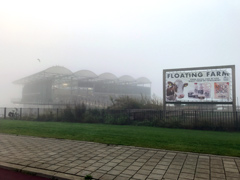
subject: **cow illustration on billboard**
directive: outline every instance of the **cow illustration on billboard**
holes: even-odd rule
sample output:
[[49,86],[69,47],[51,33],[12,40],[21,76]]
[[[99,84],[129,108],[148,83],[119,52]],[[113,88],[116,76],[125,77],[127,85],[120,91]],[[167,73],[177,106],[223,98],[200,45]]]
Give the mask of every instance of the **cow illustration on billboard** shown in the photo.
[[167,94],[167,100],[176,100],[176,98],[180,99],[184,98],[184,87],[187,87],[188,85],[188,83],[183,83],[183,81],[179,79],[177,79],[174,83],[170,81],[168,81]]

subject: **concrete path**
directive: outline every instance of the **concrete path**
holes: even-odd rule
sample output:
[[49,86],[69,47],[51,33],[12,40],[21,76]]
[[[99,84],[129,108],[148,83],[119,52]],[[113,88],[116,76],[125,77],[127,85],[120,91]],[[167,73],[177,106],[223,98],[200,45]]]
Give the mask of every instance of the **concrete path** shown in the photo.
[[82,180],[86,175],[90,174],[94,179],[107,180],[156,180],[164,179],[167,180],[188,180],[192,179],[197,180],[215,179],[240,180],[240,158],[234,157],[227,157],[210,155],[193,153],[169,151],[164,150],[144,148],[124,146],[118,146],[87,142],[68,140],[61,140],[57,139],[20,136],[0,134],[0,167],[12,169],[35,174],[39,176],[48,177],[58,179],[67,179]]

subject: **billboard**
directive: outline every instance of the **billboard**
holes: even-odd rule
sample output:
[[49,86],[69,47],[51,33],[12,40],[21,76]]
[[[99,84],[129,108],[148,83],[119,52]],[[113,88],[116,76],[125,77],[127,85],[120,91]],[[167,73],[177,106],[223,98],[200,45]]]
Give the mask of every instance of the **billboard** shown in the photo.
[[207,67],[197,68],[177,69],[163,70],[164,76],[163,82],[164,81],[164,99],[166,103],[173,103],[177,102],[188,103],[188,102],[193,103],[205,103],[209,102],[220,103],[233,103],[233,66],[222,66],[218,67]]

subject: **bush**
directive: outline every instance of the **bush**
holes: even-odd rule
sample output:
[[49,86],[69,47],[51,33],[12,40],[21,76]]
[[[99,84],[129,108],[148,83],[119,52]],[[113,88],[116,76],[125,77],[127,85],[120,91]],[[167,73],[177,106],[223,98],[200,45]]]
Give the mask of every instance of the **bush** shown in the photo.
[[84,121],[82,122],[87,123],[103,123],[104,121],[104,110],[92,109],[88,109],[90,110],[86,111],[84,118]]
[[161,101],[158,99],[156,95],[155,94],[151,100],[150,98],[141,96],[141,98],[132,98],[128,96],[124,96],[114,99],[111,96],[110,98],[112,105],[108,107],[108,109],[113,110],[118,110],[135,109],[162,109],[163,106]]
[[128,116],[122,113],[117,114],[109,113],[105,115],[104,122],[107,124],[122,125],[129,125],[130,123]]
[[84,118],[86,111],[86,107],[84,103],[76,105],[75,105],[74,109],[75,115],[75,121],[78,122],[84,122]]
[[52,110],[48,109],[44,109],[43,113],[37,117],[36,117],[38,121],[55,121],[56,119],[56,118]]
[[75,121],[75,117],[73,112],[72,111],[71,107],[69,106],[67,106],[64,110],[62,116],[61,115],[61,120],[67,122],[74,122]]
[[38,121],[55,121],[55,118],[53,114],[51,113],[49,114],[47,114],[39,115]]
[[153,122],[146,119],[147,120],[139,121],[135,121],[134,120],[133,125],[140,126],[153,126]]

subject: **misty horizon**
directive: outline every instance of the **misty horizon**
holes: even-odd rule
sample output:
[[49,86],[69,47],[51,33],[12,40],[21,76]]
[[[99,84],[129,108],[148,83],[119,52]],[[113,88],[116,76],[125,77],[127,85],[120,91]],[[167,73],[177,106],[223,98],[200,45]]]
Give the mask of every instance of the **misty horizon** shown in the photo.
[[10,0],[3,3],[0,8],[1,34],[0,33],[1,92],[2,96],[0,104],[1,107],[10,106],[16,106],[10,102],[12,98],[21,98],[22,86],[12,84],[16,80],[37,73],[53,66],[62,66],[74,72],[85,69],[93,72],[99,75],[106,72],[112,73],[118,77],[128,75],[134,78],[147,77],[151,82],[151,92],[163,99],[163,69],[236,65],[236,97],[240,96],[239,92],[240,40],[240,12],[240,2],[236,0],[227,2],[222,0],[202,1],[126,1],[93,1],[89,2],[81,1],[47,1],[35,2],[27,0],[20,1]]

